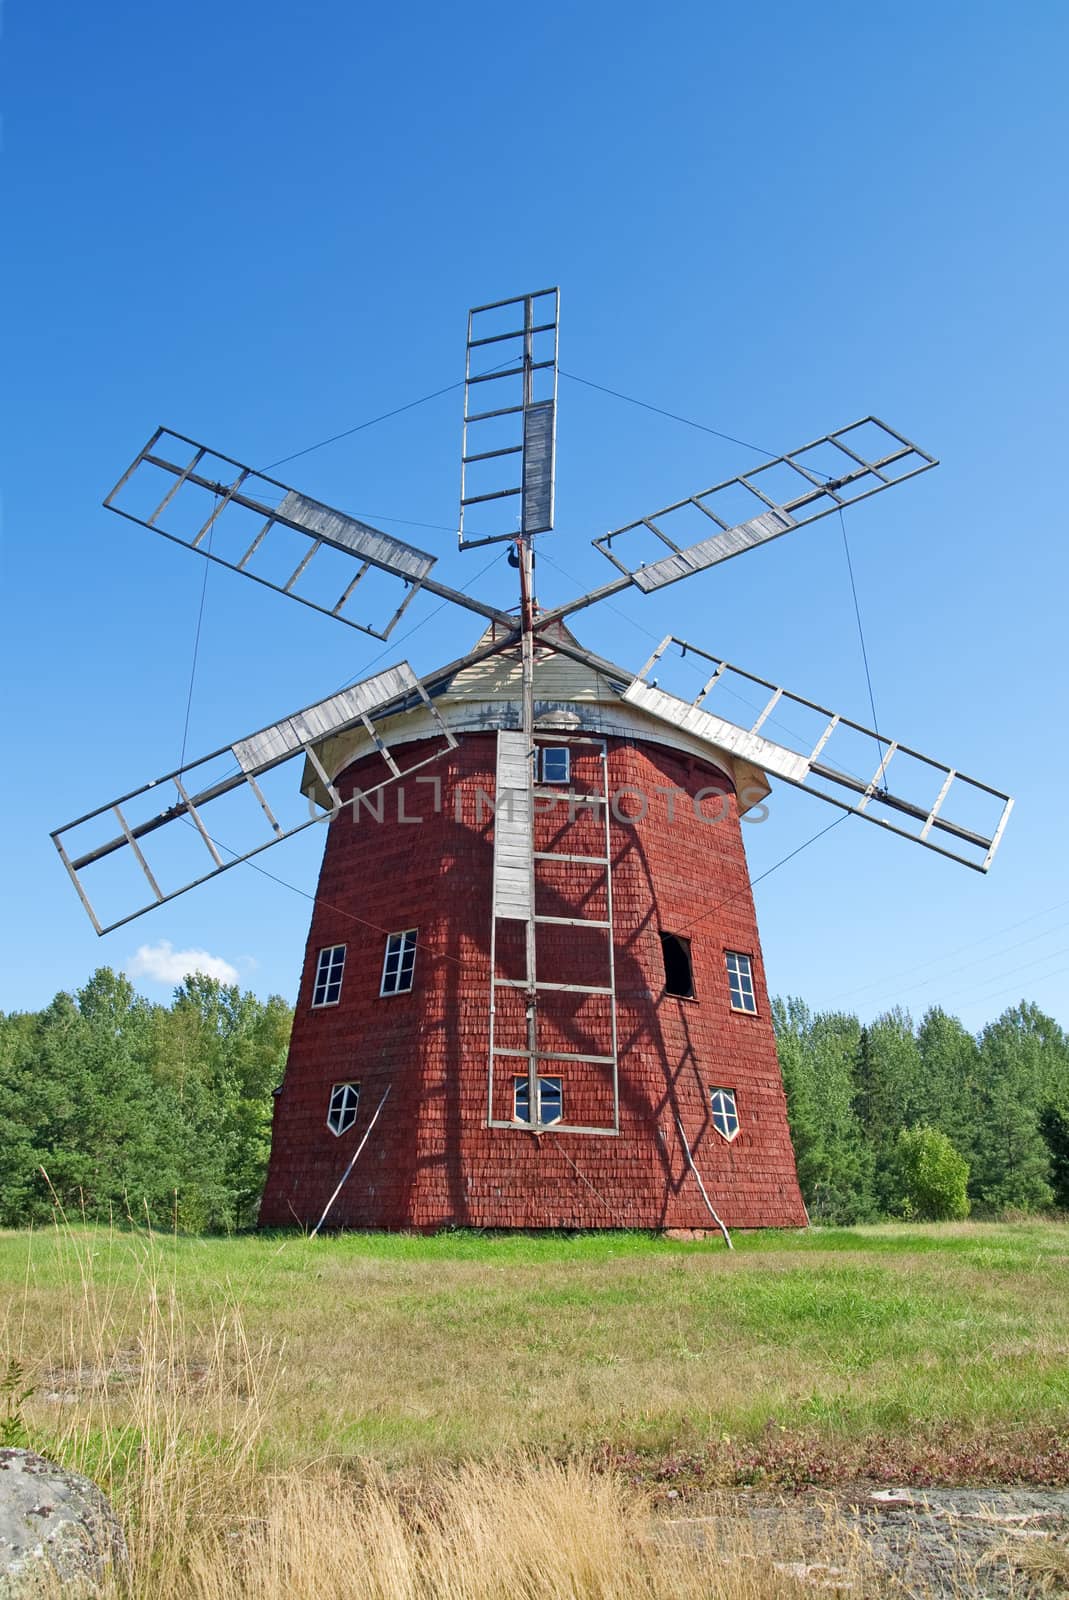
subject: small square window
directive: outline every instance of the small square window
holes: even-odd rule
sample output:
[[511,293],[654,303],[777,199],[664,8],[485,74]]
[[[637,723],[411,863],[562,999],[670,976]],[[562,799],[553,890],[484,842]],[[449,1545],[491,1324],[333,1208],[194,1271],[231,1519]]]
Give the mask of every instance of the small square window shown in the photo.
[[674,934],[661,932],[660,937],[664,969],[666,994],[687,998],[694,998],[694,988],[690,941]]
[[731,951],[726,951],[726,964],[729,981],[730,1001],[732,1009],[756,1015],[757,1007],[753,982],[751,958],[747,955]]
[[412,929],[388,935],[381,983],[380,996],[387,996],[410,991],[413,986],[414,966],[416,954],[417,930]]
[[729,1142],[735,1138],[739,1131],[739,1121],[735,1091],[721,1088],[710,1088],[710,1103],[712,1123],[716,1131]]
[[312,1007],[320,1007],[339,1003],[345,961],[346,945],[325,948],[319,951],[312,1001]]
[[545,746],[541,748],[541,776],[543,784],[566,785],[570,779],[570,749],[566,746],[557,747]]
[[347,1131],[353,1124],[356,1118],[359,1100],[360,1084],[355,1082],[336,1083],[332,1088],[327,1117],[327,1125],[332,1133],[339,1136]]
[[[563,1108],[562,1079],[558,1077],[541,1077],[537,1078],[538,1110],[537,1122],[544,1125],[561,1121]],[[516,1121],[529,1124],[531,1120],[529,1108],[529,1081],[527,1076],[515,1076],[514,1081],[514,1116]]]

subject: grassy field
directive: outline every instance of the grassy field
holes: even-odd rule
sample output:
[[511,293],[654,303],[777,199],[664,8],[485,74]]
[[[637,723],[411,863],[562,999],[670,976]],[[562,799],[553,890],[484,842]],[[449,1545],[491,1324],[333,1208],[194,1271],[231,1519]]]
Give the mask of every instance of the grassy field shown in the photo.
[[[138,1527],[147,1594],[168,1560],[176,1594],[275,1593],[262,1571],[244,1588],[188,1587],[191,1529],[226,1548],[214,1509],[226,1502],[239,1523],[269,1527],[280,1506],[299,1502],[302,1529],[338,1512],[331,1497],[361,1495],[362,1517],[456,1496],[457,1473],[484,1473],[498,1494],[594,1504],[597,1496],[705,1486],[834,1484],[866,1476],[916,1482],[1069,1482],[1069,1226],[1025,1223],[871,1228],[738,1236],[736,1251],[634,1235],[258,1237],[206,1241],[84,1228],[0,1233],[0,1362],[19,1361],[34,1392],[18,1409],[30,1443],[98,1475]],[[352,1573],[338,1580],[338,1594],[410,1592],[357,1586]],[[278,1592],[304,1593],[290,1568]],[[666,1593],[690,1594],[681,1568]],[[412,1595],[454,1593],[413,1582]],[[265,1484],[274,1484],[269,1516],[261,1504]],[[165,1555],[181,1526],[186,1544]],[[628,1520],[616,1501],[603,1514]],[[626,1586],[605,1593],[662,1592]]]

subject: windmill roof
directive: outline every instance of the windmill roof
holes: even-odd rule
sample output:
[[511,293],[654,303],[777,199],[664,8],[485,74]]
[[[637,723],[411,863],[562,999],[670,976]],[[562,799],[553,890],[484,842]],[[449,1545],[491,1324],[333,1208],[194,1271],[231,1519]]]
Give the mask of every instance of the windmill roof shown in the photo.
[[[541,636],[550,642],[537,647],[534,665],[535,724],[537,729],[582,732],[645,740],[689,753],[721,769],[740,793],[746,789],[749,807],[770,791],[765,774],[745,760],[625,702],[623,695],[634,676],[633,671],[589,652],[562,622],[555,622]],[[434,683],[434,704],[439,715],[452,732],[492,732],[521,725],[522,665],[519,644],[477,660],[466,657],[449,676],[427,673],[423,681]],[[317,757],[332,778],[375,748],[369,734],[360,726],[328,737],[315,746]],[[391,746],[434,735],[435,722],[425,706],[420,703],[374,721],[380,736]],[[321,780],[312,765],[307,762],[301,790],[321,803],[327,802]],[[499,624],[491,623],[469,653],[474,657],[501,636]]]

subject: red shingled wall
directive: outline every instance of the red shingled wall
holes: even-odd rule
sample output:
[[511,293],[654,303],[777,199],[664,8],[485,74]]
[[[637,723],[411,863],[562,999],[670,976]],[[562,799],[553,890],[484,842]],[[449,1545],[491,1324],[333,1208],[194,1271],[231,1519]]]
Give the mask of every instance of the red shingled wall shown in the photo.
[[[493,816],[476,792],[493,795],[496,736],[472,734],[440,761],[404,783],[400,820],[397,786],[383,791],[383,821],[344,810],[330,825],[305,960],[285,1081],[276,1103],[271,1161],[260,1224],[315,1223],[389,1084],[391,1092],[367,1145],[330,1214],[329,1226],[433,1229],[439,1226],[708,1228],[713,1224],[684,1156],[674,1119],[677,1109],[711,1201],[729,1227],[804,1225],[739,822],[728,780],[704,763],[655,744],[609,739],[609,788],[631,786],[649,797],[645,817],[611,823],[621,1118],[619,1137],[528,1132],[487,1127],[490,898]],[[541,1007],[541,1047],[606,1053],[606,1000],[545,995]],[[539,928],[539,978],[604,983],[605,940],[590,929]],[[596,870],[547,862],[540,870],[539,912],[600,916],[605,902]],[[564,1076],[565,1121],[611,1122],[611,1097],[603,1067],[556,1064],[551,1070]],[[569,823],[564,800],[538,818],[536,848],[599,855],[604,838],[594,817]],[[420,930],[413,991],[379,997],[386,933],[411,927]],[[691,938],[696,999],[666,997],[659,934],[663,930]],[[348,947],[340,1003],[311,1009],[317,951],[335,943]],[[758,1016],[732,1012],[723,953],[730,948],[752,956]],[[331,1085],[351,1078],[362,1085],[357,1121],[340,1139],[325,1124]],[[731,1144],[708,1121],[708,1087],[735,1089],[741,1128]],[[498,1043],[522,1038],[522,1006],[506,991],[499,991]],[[337,783],[344,797],[382,776],[377,756],[355,763]],[[596,756],[573,746],[575,788],[597,787]],[[512,1116],[512,1067],[497,1068],[494,1116]],[[499,937],[498,972],[516,976],[519,946]],[[429,745],[412,744],[399,751],[406,766],[428,753]],[[658,785],[678,790],[672,822]],[[702,812],[721,821],[699,821],[692,797],[705,788]],[[638,813],[643,805],[632,793],[616,809]]]

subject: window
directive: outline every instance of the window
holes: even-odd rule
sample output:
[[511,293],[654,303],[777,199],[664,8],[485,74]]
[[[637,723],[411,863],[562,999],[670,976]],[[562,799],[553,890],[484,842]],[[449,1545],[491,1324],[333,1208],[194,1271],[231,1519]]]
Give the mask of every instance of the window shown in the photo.
[[693,972],[691,960],[690,941],[669,933],[660,933],[665,977],[665,992],[670,995],[689,998],[694,998]]
[[735,1138],[739,1131],[739,1120],[734,1090],[719,1088],[710,1088],[710,1102],[712,1123],[716,1131],[729,1142]]
[[546,746],[541,748],[541,776],[543,784],[567,785],[570,778],[570,752],[568,747],[552,747]]
[[736,952],[726,951],[726,962],[729,981],[731,1006],[735,1010],[756,1014],[757,1008],[753,982],[751,961],[750,956]]
[[417,929],[389,934],[387,941],[380,992],[381,997],[410,991],[413,986],[413,979],[416,951]]
[[359,1099],[360,1085],[354,1082],[336,1083],[332,1088],[327,1117],[327,1126],[337,1137],[346,1132],[353,1124],[356,1118]]
[[312,1002],[313,1008],[339,1003],[345,959],[346,947],[341,945],[322,949],[319,953]]
[[[537,1078],[538,1109],[537,1122],[544,1124],[558,1123],[562,1117],[562,1079],[558,1077],[541,1077]],[[514,1117],[517,1122],[531,1123],[529,1107],[529,1082],[527,1076],[515,1076],[514,1081]]]

